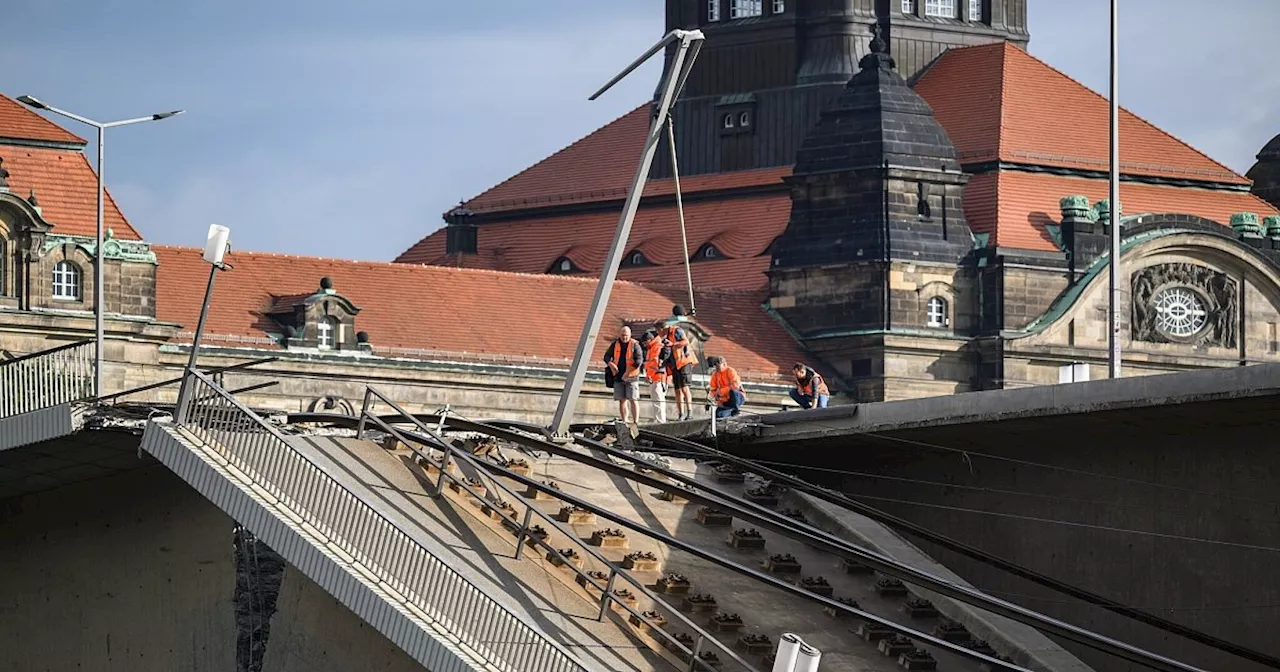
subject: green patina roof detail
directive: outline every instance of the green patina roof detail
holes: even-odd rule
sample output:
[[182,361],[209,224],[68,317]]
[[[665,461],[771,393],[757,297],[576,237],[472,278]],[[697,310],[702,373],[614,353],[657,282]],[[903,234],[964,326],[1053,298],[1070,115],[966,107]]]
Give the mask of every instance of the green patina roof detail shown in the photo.
[[1061,226],[1055,225],[1050,225],[1045,226],[1046,231],[1050,236],[1056,247],[1061,251],[1066,252],[1066,247],[1063,239]]
[[990,233],[971,233],[973,241],[973,249],[981,249],[985,248],[989,245]]
[[[113,230],[108,229],[103,244],[103,255],[105,259],[137,263],[146,263],[158,265],[158,259],[147,242],[115,239]],[[46,235],[41,250],[42,255],[67,244],[73,244],[85,250],[92,256],[96,256],[97,241],[91,237],[51,233]]]
[[1241,235],[1249,237],[1261,237],[1263,234],[1263,228],[1260,224],[1258,214],[1247,212],[1231,214],[1230,223],[1231,228]]
[[716,105],[719,106],[734,105],[752,103],[756,100],[754,93],[737,93],[720,96],[717,100]]
[[1272,215],[1266,217],[1262,220],[1266,235],[1272,238],[1280,238],[1280,216],[1276,215]]
[[[1108,267],[1110,260],[1110,253],[1104,253],[1095,260],[1076,284],[1056,300],[1044,314],[1020,330],[1010,330],[1008,338],[1023,338],[1040,333],[1067,313],[1076,303],[1084,291],[1101,272]],[[1120,251],[1122,255],[1130,249],[1146,242],[1170,235],[1189,233],[1204,233],[1190,229],[1177,228],[1173,229],[1158,229],[1135,235],[1122,241]],[[1138,215],[1126,219],[1137,219]]]

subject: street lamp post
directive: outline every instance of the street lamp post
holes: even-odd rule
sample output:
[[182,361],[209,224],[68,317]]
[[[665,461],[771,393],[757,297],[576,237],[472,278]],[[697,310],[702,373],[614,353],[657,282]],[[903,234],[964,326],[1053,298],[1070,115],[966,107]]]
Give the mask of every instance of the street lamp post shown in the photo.
[[1121,276],[1120,269],[1122,204],[1119,195],[1120,170],[1119,161],[1118,52],[1118,0],[1110,0],[1110,53],[1109,124],[1110,129],[1109,148],[1109,169],[1108,206],[1110,221],[1109,252],[1110,257],[1109,272],[1108,326],[1109,336],[1109,378],[1120,378],[1122,374],[1122,346],[1119,307],[1119,285]]
[[94,394],[99,398],[103,393],[104,319],[105,306],[104,257],[104,206],[105,198],[104,175],[104,142],[106,129],[115,127],[165,119],[184,112],[180,110],[154,114],[149,116],[104,123],[95,121],[48,105],[31,96],[25,95],[16,98],[20,102],[35,109],[47,111],[97,128],[97,205],[95,247],[95,295],[94,299],[95,335]]

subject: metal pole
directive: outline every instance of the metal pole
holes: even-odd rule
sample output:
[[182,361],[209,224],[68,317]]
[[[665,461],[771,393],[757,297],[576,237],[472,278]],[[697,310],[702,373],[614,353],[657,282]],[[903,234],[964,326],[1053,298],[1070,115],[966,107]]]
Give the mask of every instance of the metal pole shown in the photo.
[[683,253],[689,299],[690,315],[696,315],[695,297],[691,274],[691,264],[687,242],[686,225],[683,206],[674,130],[674,124],[672,118],[668,115],[667,124],[667,133],[672,166],[675,194],[679,219]]
[[200,345],[210,303],[218,266],[211,264],[210,274],[201,310],[188,361],[180,387],[174,418],[179,425],[186,420],[186,403],[189,392],[189,381],[191,372],[195,370]]
[[1109,343],[1109,378],[1120,378],[1122,365],[1119,305],[1121,220],[1122,214],[1119,193],[1119,148],[1118,125],[1119,110],[1118,99],[1118,0],[1110,0],[1111,43],[1110,48],[1110,149],[1109,162],[1110,166],[1109,185],[1110,240],[1109,289],[1108,312],[1110,338]]
[[[571,367],[550,428],[554,436],[563,436],[567,434],[582,387],[589,359],[594,351],[594,347],[631,228],[656,150],[664,129],[666,118],[674,99],[676,91],[685,74],[685,62],[691,43],[704,39],[700,31],[675,31],[662,42],[670,42],[673,36],[679,39],[679,46],[666,75],[656,114],[653,119],[640,161],[622,211],[616,233],[579,340],[574,361]],[[656,52],[656,48],[650,50],[649,55]]]
[[105,339],[104,316],[105,309],[104,264],[104,203],[105,199],[104,172],[104,152],[105,126],[97,125],[97,198],[95,264],[95,291],[94,304],[95,326],[95,399],[104,395],[104,353]]

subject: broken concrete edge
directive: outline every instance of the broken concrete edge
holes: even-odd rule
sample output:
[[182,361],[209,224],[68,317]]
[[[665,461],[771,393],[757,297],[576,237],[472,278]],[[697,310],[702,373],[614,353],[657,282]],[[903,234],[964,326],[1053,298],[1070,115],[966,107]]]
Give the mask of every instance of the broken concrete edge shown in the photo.
[[[1034,628],[924,589],[908,584],[910,593],[931,601],[940,613],[966,627],[972,635],[987,642],[1021,666],[1047,672],[1092,672],[1090,667]],[[955,584],[972,588],[971,584],[887,527],[866,517],[804,493],[792,492],[790,496],[815,527]]]
[[[754,429],[761,440],[789,440],[837,434],[870,433],[917,428],[978,423],[1029,417],[1044,417],[1280,395],[1280,363],[1255,365],[1082,382],[974,392],[904,400],[878,402],[753,417]],[[811,421],[814,428],[804,427]]]

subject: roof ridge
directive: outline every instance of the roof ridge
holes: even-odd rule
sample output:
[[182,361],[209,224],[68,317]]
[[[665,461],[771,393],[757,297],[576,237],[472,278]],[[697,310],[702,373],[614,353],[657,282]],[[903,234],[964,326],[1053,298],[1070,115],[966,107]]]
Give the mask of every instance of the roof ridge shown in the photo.
[[469,199],[464,202],[468,205],[479,200],[491,192],[555,158],[594,136],[598,132],[641,110],[650,104],[646,102],[607,122],[553,153],[548,155]]
[[[1236,177],[1242,180],[1246,178],[1222,163],[1185,141],[1172,134],[1129,109],[1121,105],[1120,111],[1128,114],[1138,121],[1174,142],[1183,146],[1205,159],[1225,173]],[[1109,105],[1110,101],[1107,97],[1089,87],[1070,75],[1012,43],[1004,42],[1023,56],[1046,68],[1061,77],[1078,86],[1085,91]],[[1122,170],[1124,163],[1123,158],[1121,162]],[[1002,130],[1004,126],[1002,117]]]
[[[15,140],[28,140],[50,142],[76,142],[82,145],[86,145],[88,141],[75,134],[27,107],[27,106],[0,92],[0,97],[11,107],[20,111],[19,113],[34,120],[39,120],[37,123],[48,129],[52,129],[59,133],[64,134],[65,137],[55,139],[50,137],[14,137]],[[67,140],[68,136],[73,140]]]
[[[1002,156],[1006,141],[1006,135],[1008,126],[1005,113],[1007,108],[1007,104],[1010,87],[1006,86],[1006,80],[1009,70],[1009,62],[1011,57],[1009,47],[1014,46],[1006,41],[1002,43],[999,68],[1000,96],[998,103],[998,131],[996,153],[997,161]],[[998,179],[997,181],[997,208],[998,206]]]

